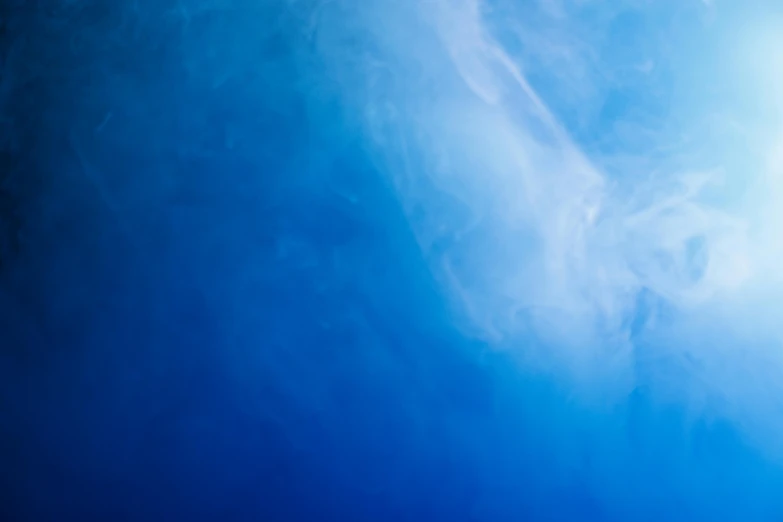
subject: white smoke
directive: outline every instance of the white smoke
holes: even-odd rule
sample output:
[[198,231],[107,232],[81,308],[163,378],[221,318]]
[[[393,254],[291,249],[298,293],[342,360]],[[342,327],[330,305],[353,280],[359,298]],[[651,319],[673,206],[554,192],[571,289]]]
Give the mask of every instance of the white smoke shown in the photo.
[[[610,381],[631,387],[651,362],[638,354],[638,342],[656,345],[654,358],[696,362],[676,384],[664,374],[651,377],[661,389],[676,390],[679,399],[694,402],[701,409],[718,400],[720,413],[761,425],[783,420],[768,417],[778,402],[763,395],[774,389],[783,368],[777,353],[783,349],[783,320],[774,309],[780,301],[783,218],[783,126],[783,66],[774,51],[783,45],[783,24],[756,15],[767,7],[761,4],[744,20],[750,28],[764,18],[764,29],[754,39],[725,36],[715,18],[722,5],[695,2],[682,20],[676,9],[656,8],[630,0],[592,17],[586,25],[573,20],[568,12],[594,13],[589,1],[541,1],[537,7],[512,11],[500,2],[473,0],[428,0],[423,2],[365,3],[359,12],[335,6],[332,21],[352,19],[375,51],[355,56],[344,34],[324,20],[318,42],[346,96],[361,114],[381,169],[392,179],[424,254],[455,305],[465,330],[493,345],[518,350],[522,359],[539,367],[568,373],[599,387]],[[646,89],[644,82],[668,63],[669,79],[650,81],[649,90],[671,86],[670,107],[645,129],[644,118],[621,120],[607,137],[616,147],[582,146],[547,103],[547,97],[590,108],[608,91],[638,74],[637,95]],[[658,56],[616,57],[601,47],[598,35],[623,10],[655,9],[664,33],[679,21],[687,34],[704,35],[702,45],[670,49],[662,32],[647,51],[665,48]],[[549,89],[537,92],[530,73]]]

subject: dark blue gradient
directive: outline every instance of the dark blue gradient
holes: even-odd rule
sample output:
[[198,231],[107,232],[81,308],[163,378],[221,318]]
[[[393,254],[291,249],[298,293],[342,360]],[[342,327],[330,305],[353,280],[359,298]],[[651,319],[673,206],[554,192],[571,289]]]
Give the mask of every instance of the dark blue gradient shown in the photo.
[[466,338],[455,325],[455,313],[431,276],[394,191],[367,150],[366,138],[312,44],[312,14],[318,2],[270,0],[91,0],[16,2],[2,6],[2,172],[0,180],[0,518],[9,521],[488,521],[617,521],[774,520],[783,515],[783,474],[746,445],[731,423],[689,418],[684,406],[651,399],[642,384],[621,404],[592,410],[573,400],[572,392],[546,376],[522,370],[511,355]]

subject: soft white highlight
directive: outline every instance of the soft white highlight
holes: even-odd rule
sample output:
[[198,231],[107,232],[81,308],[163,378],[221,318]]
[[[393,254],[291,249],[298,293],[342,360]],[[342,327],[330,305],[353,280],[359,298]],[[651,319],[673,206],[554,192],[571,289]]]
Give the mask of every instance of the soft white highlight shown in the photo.
[[[437,189],[447,191],[470,208],[471,223],[461,230],[443,229],[462,241],[472,233],[494,236],[499,255],[487,260],[480,270],[496,275],[492,288],[482,284],[481,292],[506,299],[515,307],[506,313],[492,305],[488,317],[473,317],[494,335],[509,330],[521,311],[549,310],[617,327],[640,288],[646,288],[680,305],[695,305],[743,283],[749,275],[744,221],[699,202],[700,191],[711,179],[709,172],[651,177],[630,184],[612,183],[578,148],[527,81],[518,66],[490,36],[483,25],[477,1],[428,3],[423,16],[432,18],[444,52],[470,93],[454,93],[454,85],[429,107],[418,107],[414,129],[425,134],[417,149],[424,157],[425,167],[415,174],[433,180]],[[453,257],[447,251],[440,256],[447,273],[455,273]],[[431,227],[419,227],[425,250],[429,250]],[[401,185],[402,199],[411,205],[411,182]],[[468,300],[473,292],[458,287],[458,293]],[[469,275],[451,279],[459,287]],[[416,81],[439,81],[425,76]],[[468,262],[471,273],[477,265]]]
[[[643,119],[618,121],[610,138],[644,145],[630,150],[585,150],[529,79],[523,51],[511,53],[496,35],[498,26],[544,49],[556,50],[557,58],[545,63],[569,63],[574,69],[542,72],[567,102],[584,100],[654,76],[667,63],[660,56],[633,56],[607,73],[590,41],[560,44],[549,37],[569,33],[569,10],[586,2],[540,2],[540,14],[553,26],[521,29],[508,22],[487,23],[501,3],[472,0],[433,0],[389,5],[367,5],[360,15],[377,45],[375,55],[364,61],[359,75],[343,61],[334,66],[353,100],[357,99],[381,166],[394,182],[426,258],[465,318],[466,330],[497,346],[517,346],[527,361],[595,383],[613,374],[616,380],[632,386],[639,364],[634,339],[647,338],[658,344],[656,356],[697,360],[688,382],[675,384],[681,397],[729,396],[746,405],[758,400],[761,392],[732,385],[764,367],[773,387],[770,367],[783,371],[770,349],[779,350],[783,327],[769,307],[778,302],[781,281],[783,176],[780,140],[768,148],[752,136],[760,129],[753,118],[708,89],[709,83],[738,85],[737,73],[748,54],[763,60],[754,70],[773,84],[783,68],[762,57],[781,43],[773,25],[750,51],[726,39],[703,64],[696,67],[698,50],[678,49],[669,56],[677,88],[668,113],[661,112],[654,129],[643,127]],[[747,98],[767,97],[769,109],[780,107],[780,93],[762,81]],[[733,147],[739,134],[751,137],[754,148]],[[695,11],[689,23],[710,25],[714,22]],[[646,300],[658,303],[672,311],[663,319]],[[724,405],[723,410],[742,417],[748,410]],[[765,131],[778,128],[779,118],[765,120]],[[641,85],[633,94],[640,96],[659,84]],[[737,349],[721,346],[721,330]],[[334,41],[321,39],[332,55]],[[701,85],[690,79],[702,73]],[[630,0],[621,6],[639,8]],[[733,366],[740,374],[726,374]]]

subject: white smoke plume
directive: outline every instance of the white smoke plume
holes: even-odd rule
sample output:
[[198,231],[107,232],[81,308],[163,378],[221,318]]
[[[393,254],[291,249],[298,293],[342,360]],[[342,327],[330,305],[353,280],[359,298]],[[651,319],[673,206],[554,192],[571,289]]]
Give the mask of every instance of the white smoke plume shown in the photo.
[[[396,189],[424,254],[453,304],[460,328],[493,346],[515,351],[526,365],[572,377],[590,388],[626,391],[643,382],[704,412],[730,416],[763,440],[780,421],[779,407],[783,322],[780,316],[783,182],[783,62],[777,57],[783,41],[783,23],[770,5],[759,2],[742,10],[716,2],[619,2],[610,8],[587,0],[538,1],[519,6],[491,0],[431,0],[420,2],[366,2],[359,8],[335,2],[321,6],[313,36],[336,82],[367,131],[368,145]],[[604,112],[617,92],[626,96],[620,117]],[[367,39],[372,45],[352,48],[351,38]],[[729,32],[733,20],[746,29]]]

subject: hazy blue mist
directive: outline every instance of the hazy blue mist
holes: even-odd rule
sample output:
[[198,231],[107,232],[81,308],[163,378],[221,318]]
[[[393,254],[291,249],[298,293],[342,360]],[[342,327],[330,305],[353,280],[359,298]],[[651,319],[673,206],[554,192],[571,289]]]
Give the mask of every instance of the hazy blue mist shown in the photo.
[[7,0],[0,8],[0,471],[0,514],[5,521],[166,521],[775,521],[783,518],[782,309],[783,272],[780,268],[783,183],[783,11],[775,3],[706,1],[474,0]]

